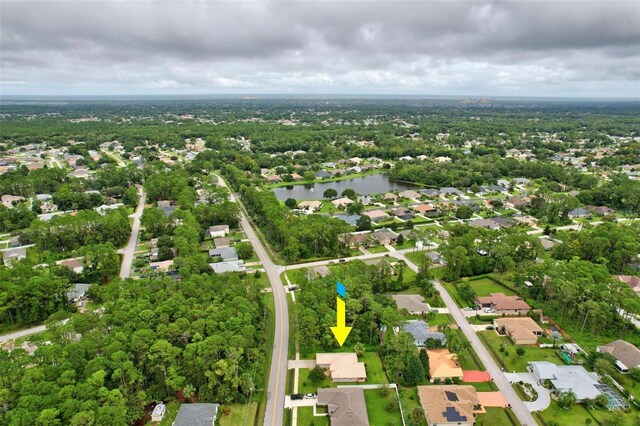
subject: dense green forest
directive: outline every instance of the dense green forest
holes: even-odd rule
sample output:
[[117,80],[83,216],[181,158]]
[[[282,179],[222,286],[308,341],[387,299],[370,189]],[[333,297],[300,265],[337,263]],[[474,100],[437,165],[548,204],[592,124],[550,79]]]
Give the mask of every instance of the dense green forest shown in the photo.
[[3,406],[3,424],[22,425],[44,424],[99,425],[128,425],[142,417],[148,404],[181,394],[187,398],[225,403],[246,401],[252,389],[262,388],[265,357],[265,308],[258,288],[248,286],[236,276],[193,276],[179,283],[166,279],[127,281],[115,281],[95,292],[94,297],[104,303],[104,312],[76,315],[64,326],[52,319],[33,357],[20,348],[10,352],[0,351],[0,400]]

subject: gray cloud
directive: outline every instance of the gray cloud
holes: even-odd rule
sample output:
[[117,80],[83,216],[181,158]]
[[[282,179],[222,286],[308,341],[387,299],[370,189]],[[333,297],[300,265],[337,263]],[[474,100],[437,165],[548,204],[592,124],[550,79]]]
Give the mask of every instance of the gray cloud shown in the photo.
[[42,2],[8,0],[0,3],[0,62],[2,94],[217,93],[249,92],[262,93],[380,93],[614,96],[640,96],[640,3],[636,1],[566,1],[486,2],[482,1],[288,2],[275,1],[247,2],[48,1]]

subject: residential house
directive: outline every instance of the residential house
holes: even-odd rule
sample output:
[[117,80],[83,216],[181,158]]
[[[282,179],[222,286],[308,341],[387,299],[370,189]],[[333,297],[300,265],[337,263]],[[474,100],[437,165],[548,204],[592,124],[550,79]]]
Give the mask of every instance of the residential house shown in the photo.
[[296,173],[292,173],[291,176],[294,182],[295,181],[299,181],[303,180],[303,177],[300,175]]
[[117,204],[113,204],[107,205],[108,204],[103,204],[95,209],[101,216],[104,216],[110,211],[116,210],[124,204],[121,203],[115,203]]
[[400,192],[398,195],[401,197],[407,198],[409,199],[416,200],[416,201],[420,199],[422,195],[419,193],[413,190],[407,190]]
[[181,404],[172,426],[213,426],[216,424],[216,420],[218,413],[219,404],[205,403],[185,403]]
[[78,168],[71,173],[70,176],[77,178],[84,179],[89,177],[90,175],[89,171],[86,169],[82,168]]
[[367,376],[364,363],[358,361],[356,353],[316,353],[316,365],[326,370],[329,376],[333,382],[362,382],[366,381]]
[[538,342],[538,337],[543,335],[544,330],[530,317],[524,317],[520,318],[498,318],[494,320],[494,324],[498,331],[503,331],[510,338],[515,345],[534,345]]
[[511,227],[517,224],[517,221],[509,217],[501,216],[496,216],[491,218],[490,219],[490,220],[498,224],[500,227],[507,228]]
[[247,272],[247,268],[244,265],[243,260],[228,260],[230,261],[225,261],[214,263],[209,264],[210,268],[217,274],[229,273],[236,272]]
[[334,217],[343,221],[355,227],[358,220],[361,216],[356,214],[354,215],[338,214],[334,216]]
[[475,416],[482,408],[476,391],[474,387],[470,385],[437,385],[433,386],[418,386],[417,389],[421,406],[424,411],[428,426],[456,425],[459,426],[472,426],[475,422]]
[[511,185],[509,181],[504,179],[499,179],[497,182],[498,185],[506,189],[510,188]]
[[207,229],[207,235],[211,238],[225,237],[225,236],[229,234],[230,230],[228,225],[215,225],[217,226],[212,226]]
[[3,262],[5,266],[10,267],[13,262],[19,261],[26,258],[27,253],[27,249],[23,247],[19,247],[17,248],[13,248],[3,251]]
[[585,206],[586,209],[591,211],[596,214],[602,216],[615,213],[615,210],[605,206]]
[[435,161],[439,163],[450,162],[451,162],[451,158],[450,157],[442,156],[438,156],[440,157],[435,157]]
[[494,221],[490,219],[486,219],[482,218],[483,219],[476,219],[469,222],[469,225],[473,227],[489,229],[495,230],[500,229],[500,225]]
[[82,300],[86,297],[87,292],[91,286],[91,284],[80,283],[76,283],[71,286],[66,292],[67,301],[74,304]]
[[425,340],[431,339],[440,341],[440,342],[443,347],[446,343],[446,338],[444,334],[440,332],[433,332],[429,330],[429,325],[425,321],[421,320],[407,320],[401,327],[402,331],[410,333],[413,337],[416,346],[421,347],[425,347]]
[[463,192],[455,188],[451,187],[441,187],[438,193],[442,196],[451,195],[460,196],[464,195]]
[[611,354],[616,360],[615,366],[618,371],[625,373],[634,368],[640,366],[640,350],[634,345],[624,340],[619,339],[608,344],[596,347],[598,352],[607,353]]
[[525,178],[514,178],[513,180],[516,184],[521,185],[529,185],[530,181],[529,179]]
[[270,175],[268,176],[264,176],[264,177],[268,184],[269,183],[274,184],[272,183],[277,183],[281,181],[280,177],[276,175]]
[[300,209],[306,209],[311,211],[315,211],[319,210],[322,206],[323,202],[316,200],[313,200],[309,201],[304,201],[299,203],[297,207]]
[[317,399],[316,404],[319,406],[327,406],[331,426],[368,426],[369,422],[363,388],[319,388],[317,394]]
[[321,265],[317,266],[308,268],[307,277],[308,280],[312,280],[320,277],[324,277],[328,276],[331,272],[329,268],[325,265]]
[[526,198],[522,197],[510,197],[504,203],[506,207],[513,208],[521,209],[526,207],[530,205],[530,201]]
[[616,278],[621,281],[626,283],[633,290],[638,294],[640,294],[640,277],[636,276],[626,275],[617,275]]
[[379,209],[374,210],[366,211],[362,214],[368,216],[371,220],[373,222],[379,223],[387,221],[391,218],[391,216],[385,212]]
[[578,208],[571,210],[568,215],[571,219],[578,218],[586,218],[591,217],[591,214],[586,209],[582,208]]
[[384,194],[383,198],[385,201],[396,202],[398,198],[399,197],[395,194],[389,192]]
[[412,208],[422,215],[427,216],[434,216],[438,214],[438,213],[437,209],[433,206],[429,204],[420,204],[418,205],[412,206]]
[[399,235],[386,228],[381,228],[371,233],[370,235],[373,240],[378,241],[382,245],[388,245],[396,242]]
[[23,197],[6,194],[1,197],[2,204],[7,208],[10,209],[14,207],[14,204],[16,204],[25,200],[27,200]]
[[529,369],[533,374],[537,381],[542,384],[549,380],[554,393],[558,395],[567,392],[573,392],[576,396],[577,402],[581,402],[585,399],[594,399],[601,394],[597,386],[599,385],[596,373],[587,372],[584,367],[577,365],[569,365],[559,366],[547,361],[538,361],[534,362],[529,362]]
[[480,297],[476,298],[478,305],[482,308],[489,308],[498,315],[518,315],[527,314],[532,308],[519,296],[507,296],[502,293],[491,293],[490,296]]
[[221,238],[216,238],[213,240],[216,248],[225,248],[230,247],[233,241],[231,238],[223,237]]
[[463,375],[463,371],[459,364],[457,354],[451,352],[446,348],[440,349],[426,350],[429,358],[429,370],[432,383],[437,380],[456,379],[454,378],[462,379]]
[[238,255],[235,247],[221,247],[223,248],[209,249],[209,256],[213,258],[220,258],[223,262],[232,261],[238,261]]
[[431,310],[429,305],[425,303],[424,298],[420,295],[415,294],[413,295],[390,295],[395,300],[398,310],[406,309],[410,314],[415,315],[419,315],[428,314]]
[[540,237],[539,240],[542,246],[545,250],[549,250],[553,249],[553,247],[557,245],[557,242],[546,237]]
[[332,177],[331,173],[330,173],[326,171],[319,171],[315,173],[315,178],[318,179],[327,179]]
[[358,246],[367,247],[372,243],[371,233],[355,233],[348,236],[348,241],[349,246],[354,247]]
[[149,267],[153,270],[161,272],[168,273],[172,271],[174,266],[174,262],[171,258],[171,260],[159,261],[150,263]]
[[84,269],[84,265],[82,261],[83,257],[78,257],[80,258],[73,258],[62,260],[55,263],[58,265],[63,266],[68,268],[74,272],[74,273],[78,274],[82,273]]
[[345,208],[354,203],[354,201],[346,197],[342,197],[331,201],[331,202],[335,208],[341,209]]
[[439,190],[435,189],[423,189],[419,190],[419,192],[424,195],[431,198],[435,198],[439,196],[440,193]]
[[411,220],[415,218],[415,213],[414,213],[410,210],[404,207],[401,207],[391,210],[391,214],[403,220]]
[[359,196],[358,201],[365,206],[369,205],[372,201],[372,197],[370,195],[366,194],[365,195]]

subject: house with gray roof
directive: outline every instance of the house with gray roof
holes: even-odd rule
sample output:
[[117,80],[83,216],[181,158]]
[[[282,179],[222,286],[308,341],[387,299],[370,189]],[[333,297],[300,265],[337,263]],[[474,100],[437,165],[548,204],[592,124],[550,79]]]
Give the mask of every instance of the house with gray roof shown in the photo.
[[232,261],[238,261],[238,255],[235,247],[221,247],[223,248],[209,249],[209,256],[213,258],[220,258],[223,262]]
[[320,406],[327,406],[331,426],[368,426],[369,423],[363,388],[319,388],[317,394],[317,400],[316,404]]
[[439,340],[442,346],[446,345],[446,337],[443,333],[439,332],[433,332],[429,330],[429,324],[422,320],[407,320],[402,326],[402,331],[409,333],[414,337],[415,345],[419,347],[424,347],[426,340],[430,339]]
[[583,208],[577,208],[572,210],[571,210],[568,215],[571,218],[581,218],[590,217],[591,213],[585,209]]
[[87,292],[91,286],[91,284],[76,283],[67,290],[66,294],[67,300],[71,303],[75,303],[79,301],[85,297]]
[[460,196],[464,195],[463,192],[453,187],[441,187],[439,191],[440,194],[447,195],[455,195]]
[[567,365],[559,366],[547,361],[537,361],[535,362],[529,362],[529,369],[541,385],[548,380],[549,380],[554,391],[557,395],[567,392],[573,392],[576,396],[578,403],[586,399],[594,399],[601,394],[597,386],[599,385],[597,374],[589,372],[583,367],[579,365]]
[[615,366],[620,372],[625,373],[634,368],[640,366],[640,350],[633,344],[621,339],[608,343],[608,344],[596,347],[598,352],[607,353],[611,354],[616,360]]
[[18,261],[26,258],[27,253],[27,249],[23,247],[19,247],[17,248],[13,248],[3,251],[3,261],[5,266],[9,267],[14,261]]
[[419,192],[429,197],[436,197],[440,194],[439,190],[435,189],[420,189]]
[[338,214],[334,216],[334,217],[343,221],[353,226],[355,226],[358,219],[360,219],[360,215],[354,214],[355,215]]
[[205,403],[190,403],[181,405],[172,426],[211,426],[215,425],[218,412],[219,404]]

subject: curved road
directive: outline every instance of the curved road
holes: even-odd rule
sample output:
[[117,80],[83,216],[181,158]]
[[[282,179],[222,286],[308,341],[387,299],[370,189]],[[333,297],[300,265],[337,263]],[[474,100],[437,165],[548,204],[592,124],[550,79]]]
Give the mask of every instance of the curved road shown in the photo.
[[[531,426],[538,425],[525,405],[516,394],[508,380],[502,371],[497,365],[472,328],[453,299],[438,280],[434,280],[435,286],[453,318],[469,341],[499,390],[508,402],[513,412],[522,426]],[[417,266],[411,262],[402,255],[398,253],[390,253],[391,256],[404,260],[409,268],[417,272],[418,270]]]
[[142,190],[141,190],[139,202],[135,212],[132,216],[134,220],[129,240],[127,245],[123,251],[123,260],[121,265],[120,278],[128,278],[130,275],[132,263],[135,255],[135,250],[140,229],[140,220],[144,207],[146,199],[146,193]]

